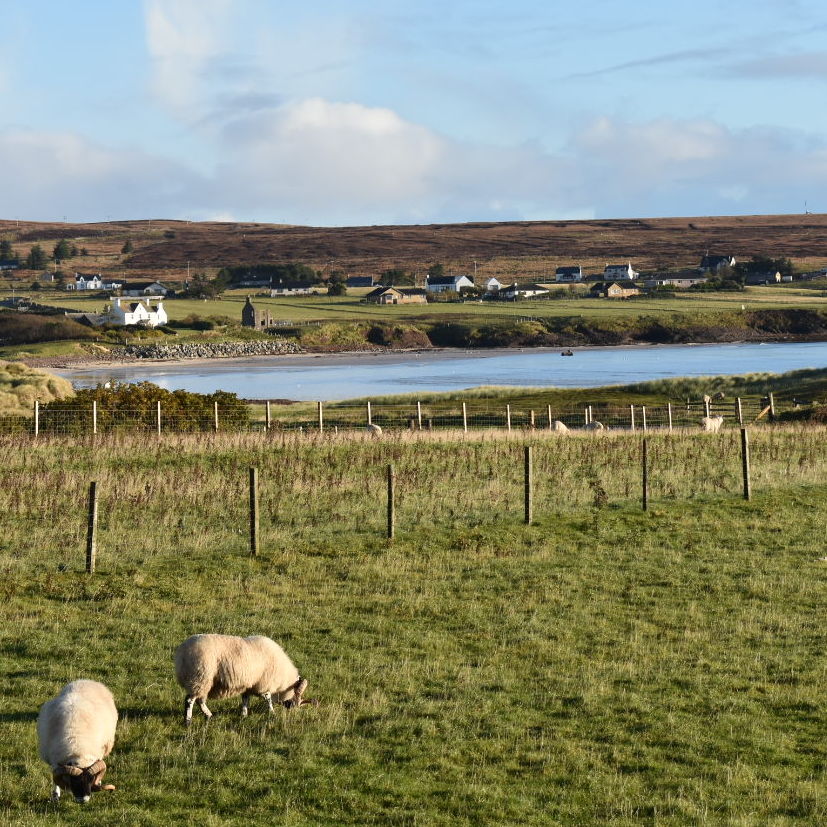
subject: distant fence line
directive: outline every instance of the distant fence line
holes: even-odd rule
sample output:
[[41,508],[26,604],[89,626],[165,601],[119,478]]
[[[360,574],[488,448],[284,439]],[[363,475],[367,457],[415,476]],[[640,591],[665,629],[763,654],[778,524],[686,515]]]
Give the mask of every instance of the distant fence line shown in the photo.
[[774,421],[780,412],[771,393],[768,397],[744,397],[729,401],[670,403],[663,405],[613,405],[594,403],[579,407],[520,407],[507,403],[497,406],[488,401],[381,403],[316,403],[315,408],[303,404],[300,410],[268,401],[249,406],[249,417],[239,415],[238,408],[222,409],[216,402],[211,413],[196,415],[166,413],[160,401],[151,409],[108,409],[93,402],[87,407],[34,404],[31,417],[0,417],[0,433],[61,434],[94,434],[127,430],[161,433],[187,432],[292,431],[325,433],[361,429],[371,426],[392,430],[421,430],[451,429],[466,432],[480,429],[523,430],[553,430],[560,421],[568,428],[575,429],[599,423],[606,429],[631,431],[670,430],[699,426],[703,417],[722,416],[725,424],[741,426],[761,420]]

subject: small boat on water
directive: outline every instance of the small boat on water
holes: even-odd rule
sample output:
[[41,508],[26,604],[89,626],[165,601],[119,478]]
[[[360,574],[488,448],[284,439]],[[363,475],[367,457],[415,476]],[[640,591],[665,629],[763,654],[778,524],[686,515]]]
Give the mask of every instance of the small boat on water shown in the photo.
[[572,350],[568,349],[561,352],[561,356],[573,356],[574,354]]

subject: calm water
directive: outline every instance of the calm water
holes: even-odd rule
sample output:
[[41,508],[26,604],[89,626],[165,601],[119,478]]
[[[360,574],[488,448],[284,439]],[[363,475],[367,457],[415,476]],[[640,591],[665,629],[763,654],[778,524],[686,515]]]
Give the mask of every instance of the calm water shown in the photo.
[[70,379],[78,387],[87,387],[111,380],[127,382],[150,381],[169,390],[182,389],[205,394],[224,389],[245,398],[328,400],[422,391],[447,391],[483,385],[591,387],[679,376],[718,375],[786,371],[827,366],[827,343],[742,344],[575,349],[573,357],[562,357],[559,350],[460,351],[402,354],[276,357],[171,364],[153,363],[54,371]]

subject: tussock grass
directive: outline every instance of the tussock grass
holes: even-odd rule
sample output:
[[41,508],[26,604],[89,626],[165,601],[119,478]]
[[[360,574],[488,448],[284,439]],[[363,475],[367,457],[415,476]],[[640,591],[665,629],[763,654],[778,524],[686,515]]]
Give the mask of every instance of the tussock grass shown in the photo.
[[[385,437],[226,434],[144,439],[122,434],[88,441],[0,439],[0,562],[0,678],[4,737],[0,742],[0,823],[247,824],[819,823],[825,820],[823,727],[825,563],[820,560],[827,513],[825,430],[779,427],[752,431],[755,501],[741,501],[736,433],[650,435],[653,489],[650,512],[639,511],[639,439],[634,435],[573,436],[418,433]],[[181,692],[172,675],[171,652],[179,640],[196,631],[269,634],[283,643],[309,681],[321,706],[239,720],[235,701],[215,702],[215,720],[182,728]],[[37,759],[34,722],[38,705],[79,675],[102,680],[113,688],[122,716],[109,777],[119,791],[97,795],[88,808],[48,805],[48,771]],[[101,496],[98,574],[82,574],[87,484],[98,479]],[[247,556],[247,467],[260,471],[261,555]],[[399,515],[397,541],[384,541],[384,468],[391,461],[398,471]],[[535,446],[536,523],[522,525],[522,445]]]

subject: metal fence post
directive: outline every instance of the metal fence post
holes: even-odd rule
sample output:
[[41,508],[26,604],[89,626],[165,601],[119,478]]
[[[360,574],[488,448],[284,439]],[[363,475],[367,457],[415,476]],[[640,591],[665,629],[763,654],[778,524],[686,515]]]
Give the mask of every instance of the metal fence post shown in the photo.
[[372,419],[371,404],[369,400],[366,404],[367,427],[368,426],[372,425]]
[[319,432],[322,433],[324,432],[323,405],[323,404],[320,400],[317,404],[318,404],[318,424]]
[[249,470],[249,492],[250,514],[250,552],[251,556],[257,556],[258,550],[259,527],[258,488],[258,477],[257,468],[251,467]]
[[547,405],[547,409],[548,429],[551,430],[552,428],[552,413],[551,404]]
[[270,400],[266,400],[265,405],[265,430],[270,431],[272,422],[271,415],[271,404]]
[[673,429],[672,410],[671,403],[667,403],[668,430],[671,433]]
[[34,406],[33,431],[34,436],[37,437],[39,433],[39,401],[35,399]]
[[631,431],[635,431],[635,407],[632,403],[630,406],[630,425]]
[[641,405],[641,423],[644,434],[647,430],[646,407]]
[[97,401],[92,401],[92,431],[93,435],[97,435]]
[[511,408],[510,404],[506,404],[506,423],[507,429],[510,433],[512,427],[511,424]]
[[214,403],[214,431],[217,433],[219,429],[219,412],[218,403],[216,400]]
[[462,413],[463,430],[466,434],[468,430],[467,413],[467,406],[464,401],[462,404]]
[[421,402],[417,401],[416,405],[417,411],[417,422],[418,430],[422,430],[422,413]]
[[390,540],[394,539],[395,533],[395,473],[393,464],[389,464],[387,468],[387,538]]
[[741,398],[739,396],[736,400],[736,413],[738,424],[739,426],[743,426],[743,415]]
[[159,399],[156,406],[156,425],[157,435],[160,436],[162,431],[162,421],[161,406],[161,402]]
[[97,492],[97,483],[94,481],[90,483],[88,509],[87,543],[86,554],[86,572],[90,574],[95,572],[97,536],[98,503]]

